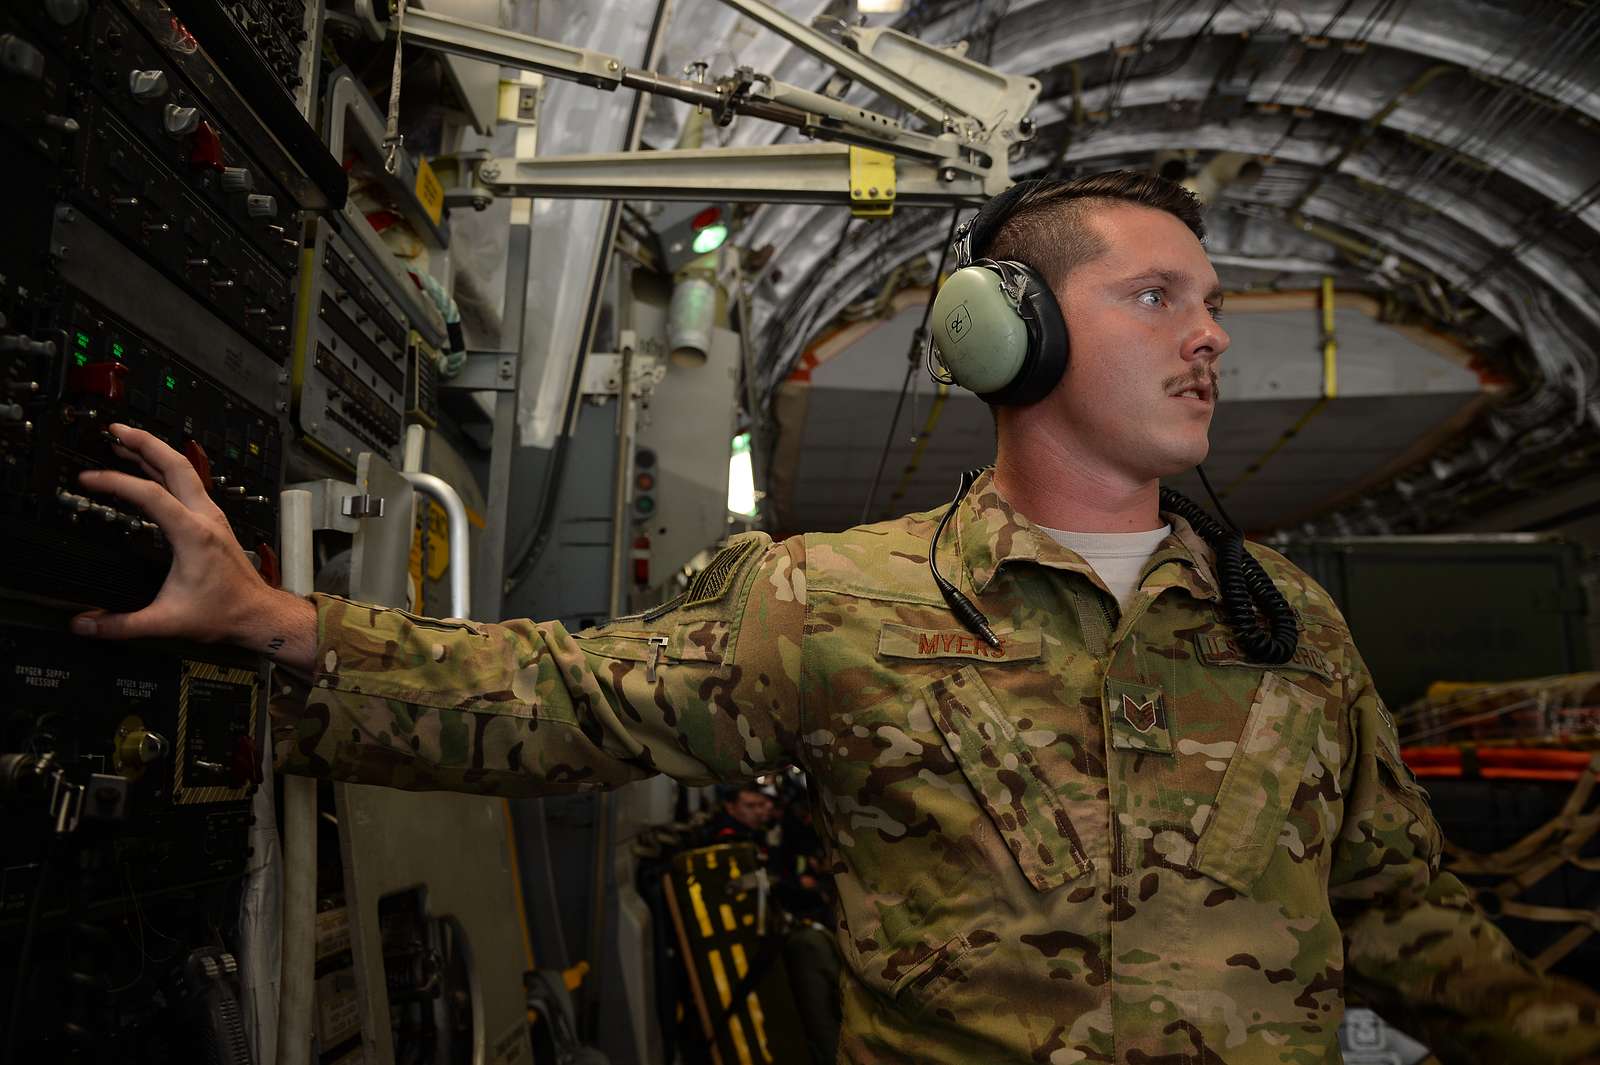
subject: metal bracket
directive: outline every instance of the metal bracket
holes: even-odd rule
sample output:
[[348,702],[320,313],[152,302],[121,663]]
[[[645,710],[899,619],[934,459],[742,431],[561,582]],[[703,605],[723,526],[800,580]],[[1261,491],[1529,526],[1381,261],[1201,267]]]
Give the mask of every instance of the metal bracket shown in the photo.
[[538,121],[538,109],[543,87],[542,80],[530,83],[502,79],[499,84],[498,117],[500,122],[516,125],[535,126]]
[[[593,397],[618,396],[622,370],[622,355],[618,353],[589,353],[584,362],[581,389],[583,395]],[[629,370],[630,392],[634,398],[642,398],[649,395],[666,374],[666,364],[655,355],[634,350]]]
[[887,218],[893,215],[895,191],[895,158],[890,154],[851,145],[849,154],[851,214],[857,218]]
[[64,769],[58,765],[52,764],[46,769],[51,781],[51,792],[49,810],[56,836],[66,835],[76,831],[80,821],[85,790],[83,786],[69,780]]
[[341,502],[341,512],[343,516],[355,518],[381,518],[384,513],[384,499],[364,494],[345,496]]
[[315,480],[285,485],[285,490],[305,490],[311,495],[311,531],[330,530],[353,534],[360,528],[358,519],[346,516],[342,511],[342,500],[358,492],[356,484],[332,479]]
[[[781,144],[750,147],[684,149],[489,159],[478,168],[477,182],[497,196],[599,199],[615,198],[690,201],[852,205],[851,161],[854,148],[844,144]],[[976,204],[1010,184],[1004,170],[985,170],[965,160],[922,161],[900,157],[895,164],[894,203],[906,206],[959,206]]]
[[441,390],[476,392],[483,391],[504,392],[516,389],[518,355],[513,352],[468,352],[466,364],[455,377],[441,378],[438,384]]

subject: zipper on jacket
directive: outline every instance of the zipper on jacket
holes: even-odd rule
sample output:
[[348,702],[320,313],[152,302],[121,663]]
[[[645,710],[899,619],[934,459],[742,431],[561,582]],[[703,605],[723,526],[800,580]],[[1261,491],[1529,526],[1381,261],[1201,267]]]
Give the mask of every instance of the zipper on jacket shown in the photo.
[[649,683],[655,683],[657,670],[662,652],[667,646],[670,640],[665,636],[649,636],[648,641],[652,648],[651,657],[648,662],[646,672],[646,678]]

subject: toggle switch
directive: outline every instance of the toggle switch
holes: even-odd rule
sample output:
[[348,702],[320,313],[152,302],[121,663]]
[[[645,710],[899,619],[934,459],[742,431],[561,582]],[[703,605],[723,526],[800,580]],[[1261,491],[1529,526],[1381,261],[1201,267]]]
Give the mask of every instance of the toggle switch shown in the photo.
[[213,490],[214,481],[208,456],[198,441],[189,438],[183,445],[182,452],[199,477],[203,487],[208,493]]
[[190,139],[189,163],[192,168],[199,170],[208,169],[221,173],[225,172],[223,148],[219,134],[208,122],[200,121]]
[[119,404],[125,397],[128,366],[119,362],[104,361],[71,368],[68,378],[68,388],[75,395]]
[[0,72],[38,81],[43,78],[45,63],[43,53],[27,41],[13,34],[0,35]]
[[26,336],[18,334],[0,335],[0,353],[6,353],[15,352],[24,354],[53,356],[56,351],[55,341],[35,341]]

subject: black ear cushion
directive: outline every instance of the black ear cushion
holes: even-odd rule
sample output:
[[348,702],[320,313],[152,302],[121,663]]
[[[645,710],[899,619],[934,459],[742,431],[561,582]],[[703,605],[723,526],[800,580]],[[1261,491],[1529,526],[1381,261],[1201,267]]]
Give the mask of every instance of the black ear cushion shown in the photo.
[[1025,406],[1043,399],[1063,377],[1069,357],[1069,339],[1065,320],[1052,290],[1042,277],[1028,265],[1017,261],[1007,261],[1002,264],[984,259],[983,264],[991,265],[1002,273],[1009,272],[1022,286],[1021,311],[1028,334],[1028,353],[1020,370],[1010,383],[998,390],[980,395],[986,402],[999,405]]

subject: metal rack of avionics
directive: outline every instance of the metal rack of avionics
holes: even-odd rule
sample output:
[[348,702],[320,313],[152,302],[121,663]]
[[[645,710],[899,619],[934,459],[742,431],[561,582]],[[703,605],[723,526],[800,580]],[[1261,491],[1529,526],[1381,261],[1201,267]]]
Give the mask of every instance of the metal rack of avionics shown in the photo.
[[171,642],[113,645],[69,637],[65,619],[87,606],[127,610],[147,603],[163,583],[172,555],[160,527],[125,502],[83,490],[77,474],[98,467],[140,472],[114,453],[106,426],[118,421],[148,430],[183,453],[240,544],[269,580],[276,575],[278,507],[287,442],[288,373],[301,214],[342,205],[346,178],[303,117],[314,87],[320,4],[272,0],[270,26],[207,3],[201,21],[181,22],[178,4],[74,0],[6,5],[0,12],[0,141],[7,158],[0,184],[12,209],[0,255],[0,634],[0,836],[6,841],[0,893],[0,1009],[4,1007],[3,1061],[199,1060],[207,1046],[233,1055],[244,1042],[236,930],[237,889],[248,868],[251,803],[262,779],[266,719],[264,669],[256,658],[216,646]]

